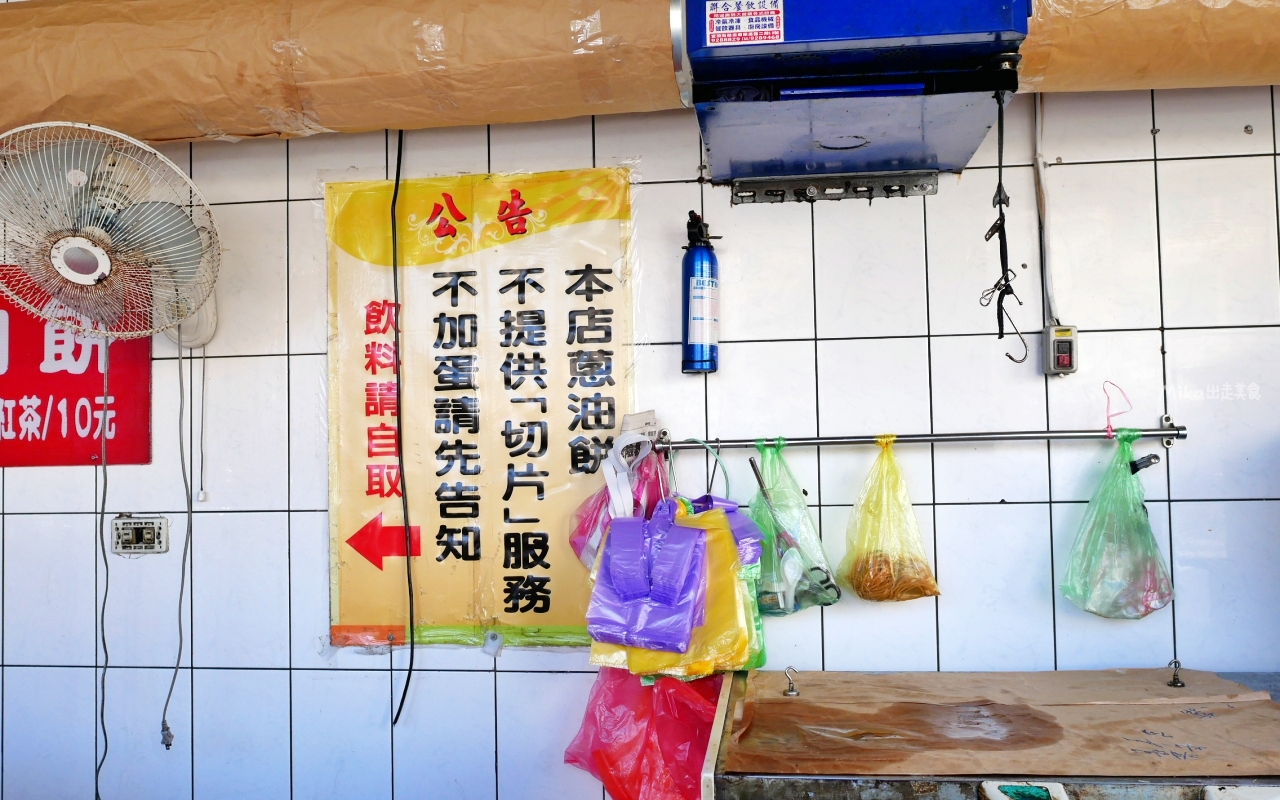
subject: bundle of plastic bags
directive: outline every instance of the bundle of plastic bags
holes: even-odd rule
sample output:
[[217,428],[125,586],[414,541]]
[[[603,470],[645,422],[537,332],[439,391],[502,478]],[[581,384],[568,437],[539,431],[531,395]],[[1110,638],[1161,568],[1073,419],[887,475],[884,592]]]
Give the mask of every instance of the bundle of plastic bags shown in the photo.
[[750,506],[750,516],[763,533],[758,594],[759,609],[762,614],[776,616],[787,615],[808,607],[832,605],[840,599],[840,590],[834,581],[808,508],[806,498],[782,456],[785,440],[778,439],[774,445],[766,445],[763,439],[755,444],[763,460],[757,478],[761,487]]
[[612,520],[587,612],[588,631],[594,641],[681,653],[687,651],[693,629],[704,609],[706,578],[706,546],[702,529],[674,525],[679,504],[672,499],[658,502],[651,520],[634,517]]
[[838,570],[840,582],[863,599],[874,601],[900,601],[938,595],[939,591],[928,561],[904,479],[892,450],[894,436],[887,435],[876,438],[881,451],[864,485],[846,532],[847,552]]
[[663,677],[648,685],[639,677],[622,670],[602,668],[590,694],[581,729],[565,753],[565,763],[579,767],[599,779],[614,800],[699,800],[700,779],[723,679],[721,675],[688,682]]
[[[648,596],[637,594],[642,585],[638,568],[614,567],[615,561],[634,548],[623,539],[633,536],[623,527],[615,553],[613,528],[621,521],[615,519],[605,539],[604,556],[597,565],[588,622],[593,637],[591,664],[626,669],[635,674],[695,677],[761,666],[764,658],[763,629],[753,614],[755,608],[749,570],[744,570],[740,552],[756,553],[760,536],[748,524],[740,524],[741,545],[730,523],[729,513],[739,514],[735,508],[726,512],[725,501],[706,501],[707,511],[695,513],[692,501],[681,499],[675,505],[670,528],[659,538],[659,529],[666,525],[667,505],[661,503],[647,530],[650,553],[659,539],[671,538],[673,530],[682,536],[698,533],[705,553],[705,567],[700,570],[689,569],[684,576],[697,575],[703,588],[689,592],[686,580],[672,606],[653,596],[653,573],[650,561],[650,591]],[[685,647],[644,647],[636,643],[658,644],[657,637],[643,638],[655,615],[694,620]],[[625,578],[638,592],[631,601],[618,594],[618,574],[636,573]]]
[[1104,617],[1118,619],[1139,619],[1168,604],[1173,599],[1173,591],[1165,561],[1156,544],[1145,506],[1145,494],[1135,466],[1132,444],[1142,433],[1134,429],[1117,429],[1116,434],[1117,450],[1088,506],[1069,558],[1065,575],[1060,588],[1069,600],[1083,610]]

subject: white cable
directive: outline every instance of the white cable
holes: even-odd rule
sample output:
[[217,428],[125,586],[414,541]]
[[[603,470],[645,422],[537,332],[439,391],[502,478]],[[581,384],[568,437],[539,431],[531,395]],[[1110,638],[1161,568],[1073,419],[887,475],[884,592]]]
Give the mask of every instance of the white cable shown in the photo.
[[1036,186],[1037,203],[1041,232],[1041,259],[1043,267],[1045,297],[1049,318],[1054,325],[1060,324],[1054,289],[1052,267],[1050,255],[1051,243],[1050,220],[1048,210],[1048,192],[1044,174],[1047,164],[1043,151],[1044,101],[1041,92],[1034,95],[1036,101],[1035,114],[1035,156],[1034,171]]

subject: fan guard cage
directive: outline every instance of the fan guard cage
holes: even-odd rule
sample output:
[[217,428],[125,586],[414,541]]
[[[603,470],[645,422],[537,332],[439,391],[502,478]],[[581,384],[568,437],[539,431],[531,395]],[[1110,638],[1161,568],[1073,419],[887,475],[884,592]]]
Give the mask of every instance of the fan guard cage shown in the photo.
[[[220,267],[220,247],[212,213],[198,189],[172,161],[143,143],[113,131],[77,123],[45,123],[17,128],[0,137],[0,290],[26,311],[79,333],[118,339],[143,338],[175,326],[196,312],[211,294]],[[106,253],[110,267],[85,277],[68,273],[68,248],[79,245],[78,256]]]

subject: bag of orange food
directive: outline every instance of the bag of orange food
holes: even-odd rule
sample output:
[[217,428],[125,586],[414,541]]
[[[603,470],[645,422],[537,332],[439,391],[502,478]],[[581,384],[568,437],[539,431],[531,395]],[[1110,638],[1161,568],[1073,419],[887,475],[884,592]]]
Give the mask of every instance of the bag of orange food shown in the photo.
[[881,451],[864,485],[846,532],[847,552],[838,570],[840,582],[866,601],[899,601],[939,595],[939,590],[929,564],[903,476],[892,449],[894,436],[887,435],[876,438]]

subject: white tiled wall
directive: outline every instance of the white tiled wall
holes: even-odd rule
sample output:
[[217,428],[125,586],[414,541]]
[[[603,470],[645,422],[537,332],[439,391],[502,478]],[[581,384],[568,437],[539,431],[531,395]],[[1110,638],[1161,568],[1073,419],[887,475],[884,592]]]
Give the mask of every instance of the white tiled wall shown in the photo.
[[[727,190],[697,183],[700,147],[695,119],[684,112],[408,133],[402,170],[406,177],[632,164],[644,181],[634,205],[643,274],[638,293],[637,396],[679,436],[736,437],[1101,428],[1104,379],[1122,385],[1137,408],[1120,423],[1148,427],[1167,411],[1191,433],[1143,474],[1153,528],[1172,565],[1177,602],[1139,622],[1106,621],[1080,612],[1055,591],[1086,502],[1111,451],[1102,441],[898,447],[941,598],[881,606],[856,600],[766,623],[771,668],[874,670],[990,670],[1162,665],[1176,654],[1188,668],[1280,671],[1280,257],[1277,253],[1276,139],[1271,88],[1048,97],[1045,138],[1056,284],[1063,321],[1082,327],[1080,373],[1048,381],[1038,372],[1041,278],[1032,168],[1032,103],[1017,97],[1010,110],[1007,169],[1010,247],[1020,299],[1011,309],[1034,354],[1021,366],[1004,357],[1020,345],[994,337],[994,312],[977,301],[998,274],[996,246],[981,237],[992,220],[995,150],[988,140],[964,176],[944,176],[936,197],[730,209]],[[227,250],[218,290],[220,329],[206,356],[181,364],[189,402],[210,432],[191,462],[209,497],[197,504],[184,624],[188,650],[169,714],[178,741],[170,752],[159,746],[159,718],[177,640],[178,547],[169,556],[111,560],[107,707],[110,754],[100,780],[104,797],[600,800],[596,781],[560,763],[594,677],[583,652],[508,651],[497,660],[466,649],[422,649],[401,725],[389,726],[407,659],[328,647],[326,316],[322,181],[387,177],[394,165],[394,137],[378,134],[165,147],[214,204]],[[95,776],[95,605],[106,577],[94,558],[95,473],[87,468],[3,471],[2,790],[6,798],[89,797]],[[702,209],[717,235],[724,290],[721,371],[706,378],[679,374],[679,266],[687,209]],[[179,367],[172,344],[154,343],[154,464],[111,470],[109,509],[168,513],[179,543],[185,520],[176,442]],[[875,454],[872,448],[827,448],[790,453],[833,561],[841,558],[851,508]],[[680,484],[690,494],[705,489],[706,459],[687,453],[676,460]],[[734,498],[747,500],[752,482],[743,451],[726,456]]]

